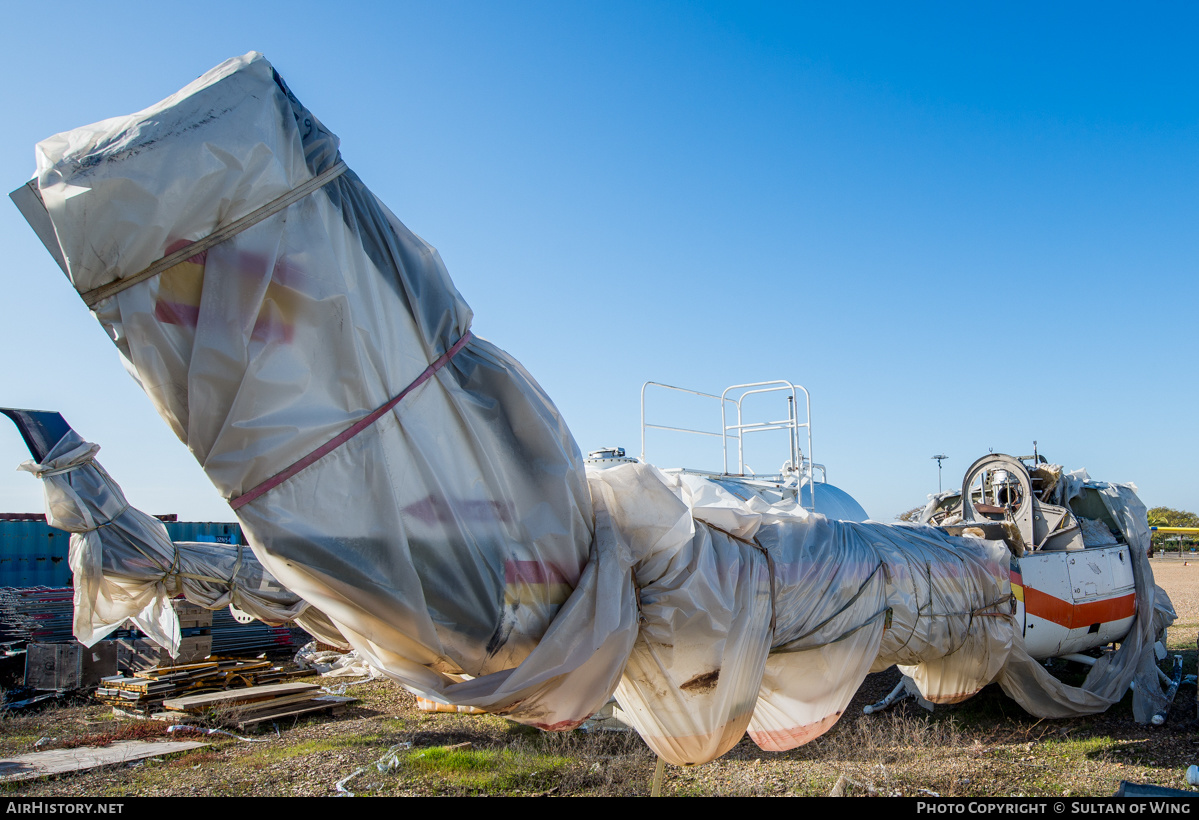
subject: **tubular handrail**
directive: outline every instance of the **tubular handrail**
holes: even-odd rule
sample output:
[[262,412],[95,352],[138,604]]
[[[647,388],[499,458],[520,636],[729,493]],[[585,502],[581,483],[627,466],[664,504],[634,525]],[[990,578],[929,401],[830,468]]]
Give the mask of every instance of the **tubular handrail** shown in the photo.
[[[800,505],[810,509],[815,507],[815,470],[819,468],[823,481],[827,481],[826,469],[812,462],[812,441],[810,395],[806,388],[783,379],[729,386],[719,395],[652,381],[644,382],[641,392],[641,460],[646,463],[646,431],[654,429],[722,438],[723,475],[746,475],[744,438],[747,434],[779,430],[788,430],[789,463],[799,478]],[[646,419],[646,395],[650,386],[719,401],[721,406],[721,426],[719,432],[650,422]],[[788,416],[782,419],[747,420],[745,401],[753,395],[785,393],[788,404]],[[731,470],[730,439],[736,440],[736,470]],[[809,486],[808,504],[801,496],[805,477]],[[803,421],[799,417],[801,391],[803,395]],[[735,407],[735,420],[730,424],[730,410]],[[801,429],[805,438],[801,440]]]

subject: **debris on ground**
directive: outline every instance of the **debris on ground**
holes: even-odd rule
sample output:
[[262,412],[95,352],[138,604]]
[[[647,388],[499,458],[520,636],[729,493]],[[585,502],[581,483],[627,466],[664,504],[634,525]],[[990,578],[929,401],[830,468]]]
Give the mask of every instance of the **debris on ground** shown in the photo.
[[209,744],[196,741],[143,741],[138,740],[116,742],[104,747],[81,747],[43,751],[0,760],[0,782],[19,781],[116,764],[127,763],[152,757],[205,747]]

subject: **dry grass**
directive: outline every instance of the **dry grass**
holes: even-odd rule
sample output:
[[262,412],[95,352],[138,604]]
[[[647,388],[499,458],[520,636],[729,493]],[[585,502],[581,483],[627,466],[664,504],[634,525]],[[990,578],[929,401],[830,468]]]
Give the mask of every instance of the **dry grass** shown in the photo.
[[[117,767],[6,787],[9,794],[48,796],[332,795],[337,782],[363,768],[346,786],[359,795],[648,795],[655,758],[634,734],[537,733],[495,717],[419,712],[412,697],[395,684],[378,680],[347,691],[363,700],[341,717],[282,722],[262,729],[263,744],[216,737],[209,748],[131,767]],[[1037,720],[991,687],[968,702],[929,713],[908,704],[883,715],[863,716],[860,707],[881,697],[897,680],[896,670],[869,676],[841,721],[829,733],[804,747],[780,754],[764,753],[746,739],[717,762],[690,769],[667,768],[664,795],[827,795],[836,787],[846,794],[976,796],[1101,796],[1114,794],[1121,780],[1183,788],[1185,766],[1199,762],[1194,686],[1181,689],[1169,724],[1159,730],[1134,724],[1127,700],[1103,715],[1063,721]],[[56,746],[148,730],[114,719],[103,705],[74,704],[0,718],[0,754],[26,753],[43,736],[57,737]],[[1180,619],[1168,637],[1172,650],[1185,654],[1189,671],[1194,672],[1199,621],[1199,563],[1158,557],[1152,561],[1157,581],[1170,592]],[[403,745],[392,768],[383,771],[374,765],[391,748]],[[439,751],[469,742],[463,755]]]

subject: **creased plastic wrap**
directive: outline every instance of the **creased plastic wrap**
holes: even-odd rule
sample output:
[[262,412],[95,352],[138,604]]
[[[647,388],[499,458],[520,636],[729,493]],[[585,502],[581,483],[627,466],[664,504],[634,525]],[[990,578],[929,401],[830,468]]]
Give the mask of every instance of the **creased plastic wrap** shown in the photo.
[[1013,638],[1006,548],[1000,543],[952,537],[932,528],[835,521],[794,508],[783,514],[756,499],[746,503],[716,484],[693,476],[675,478],[643,465],[627,465],[590,473],[597,511],[605,508],[638,561],[635,565],[643,625],[617,694],[627,719],[659,755],[676,764],[702,762],[725,752],[746,732],[765,750],[785,750],[816,738],[835,723],[873,664],[907,664],[928,699],[947,703],[971,695],[995,678]]
[[[477,700],[492,709],[517,708],[527,720],[554,724],[563,712],[582,719],[606,699],[626,655],[634,616],[630,606],[608,619],[597,611],[632,601],[627,569],[593,546],[590,500],[577,447],[553,406],[519,364],[484,340],[474,339],[395,410],[307,469],[238,510],[244,533],[263,563],[282,583],[325,613],[368,661],[431,697]],[[287,467],[402,391],[468,331],[471,312],[454,288],[435,250],[406,229],[350,171],[281,212],[188,261],[100,302],[94,310],[164,419],[188,446],[222,494],[234,499]],[[254,54],[228,61],[152,109],[51,138],[39,145],[38,184],[75,287],[82,293],[126,276],[303,184],[339,162],[337,138],[294,98],[266,61]],[[572,591],[591,588],[610,571],[620,573],[630,597],[563,605]],[[591,666],[610,640],[616,661],[598,678]],[[534,650],[536,672],[511,671]],[[583,684],[546,686],[569,672]]]
[[232,605],[262,621],[276,625],[295,620],[314,635],[329,643],[342,643],[342,639],[328,620],[266,572],[254,554],[244,547],[212,543],[171,542],[163,523],[128,504],[120,488],[94,458],[100,447],[84,441],[71,430],[52,448],[41,463],[26,461],[20,467],[42,479],[48,524],[71,533],[68,559],[74,576],[74,635],[89,647],[119,627],[127,619],[132,619],[141,631],[176,656],[181,636],[178,621],[168,599],[179,595],[210,610]]
[[[968,696],[1000,675],[1014,642],[1007,552],[1001,543],[953,537],[932,528],[844,522],[737,498],[712,481],[669,476],[640,463],[586,474],[578,448],[548,397],[516,361],[478,337],[450,355],[469,330],[471,315],[433,248],[409,231],[349,171],[272,217],[95,305],[94,311],[154,404],[224,495],[234,501],[289,468],[410,387],[433,363],[449,359],[377,421],[236,509],[244,531],[260,561],[279,581],[324,613],[366,661],[428,699],[488,709],[549,730],[577,726],[616,693],[630,721],[659,755],[676,764],[702,763],[721,754],[748,732],[765,749],[793,748],[830,728],[870,668],[901,663],[930,700],[945,702]],[[134,276],[152,263],[306,183],[339,162],[338,141],[291,93],[260,54],[224,63],[157,107],[50,138],[38,146],[37,182],[73,284],[81,293]]]

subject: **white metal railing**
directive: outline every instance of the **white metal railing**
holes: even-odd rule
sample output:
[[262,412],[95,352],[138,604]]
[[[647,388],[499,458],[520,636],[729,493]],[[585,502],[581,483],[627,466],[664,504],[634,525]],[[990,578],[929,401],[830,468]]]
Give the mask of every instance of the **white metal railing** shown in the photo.
[[[814,471],[820,470],[822,484],[828,480],[824,465],[812,463],[812,441],[810,395],[804,387],[783,380],[731,385],[718,395],[651,381],[643,384],[641,395],[641,460],[647,463],[646,430],[659,430],[721,438],[723,460],[723,475],[744,477],[752,472],[745,463],[745,438],[748,434],[781,430],[787,431],[790,468],[798,477],[801,490],[806,477],[809,486],[810,506],[815,507]],[[672,425],[652,423],[646,418],[646,393],[652,387],[719,401],[721,409],[721,425],[718,431],[706,430]],[[746,400],[753,396],[784,393],[787,401],[786,417],[755,420],[747,413]],[[736,468],[731,470],[730,443],[736,445]],[[799,398],[801,392],[804,399],[801,421]],[[736,418],[730,424],[730,415]]]

